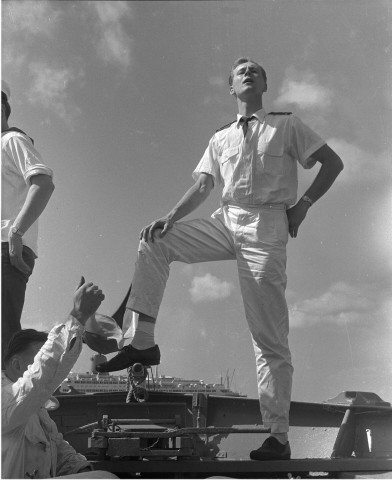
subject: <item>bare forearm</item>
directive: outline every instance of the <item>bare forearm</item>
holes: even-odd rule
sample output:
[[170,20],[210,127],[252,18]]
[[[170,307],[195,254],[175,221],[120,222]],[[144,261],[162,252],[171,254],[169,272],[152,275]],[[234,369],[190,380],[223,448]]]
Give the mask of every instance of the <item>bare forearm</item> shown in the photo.
[[14,223],[22,232],[26,232],[42,213],[47,205],[54,189],[53,183],[50,177],[44,175],[40,175],[36,177],[47,177],[45,178],[37,178],[33,177],[32,182],[23,206]]
[[343,168],[343,163],[338,155],[326,145],[318,150],[312,157],[322,164],[320,169],[313,183],[305,193],[308,199],[301,198],[294,206],[287,210],[287,214],[289,223],[289,233],[291,237],[295,238],[297,235],[299,227],[304,220],[311,203],[315,202],[320,198],[328,191]]
[[168,219],[173,223],[179,220],[192,212],[204,202],[208,197],[212,187],[212,180],[210,185],[206,182],[196,182],[185,194],[181,199],[168,214]]
[[[318,159],[316,154],[315,158],[322,163],[321,167],[317,175],[312,184],[305,193],[314,203],[327,192],[333,184],[340,173],[343,169],[343,164],[340,157],[328,147],[326,150],[321,152],[321,155]],[[327,158],[323,155],[328,155]]]
[[205,201],[213,187],[213,178],[211,175],[202,173],[196,182],[185,194],[181,199],[168,214],[154,221],[150,224],[142,229],[140,235],[140,239],[147,242],[154,242],[154,236],[156,232],[159,232],[158,236],[162,239],[173,226],[173,224],[196,209],[199,205]]

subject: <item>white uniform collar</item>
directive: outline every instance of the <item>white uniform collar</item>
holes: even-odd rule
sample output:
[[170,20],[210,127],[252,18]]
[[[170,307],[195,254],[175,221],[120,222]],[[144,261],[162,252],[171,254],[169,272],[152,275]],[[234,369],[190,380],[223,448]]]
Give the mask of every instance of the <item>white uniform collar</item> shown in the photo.
[[[262,123],[267,114],[264,108],[259,109],[259,110],[252,114],[252,116],[254,116]],[[236,123],[238,127],[239,123],[239,122],[242,117],[245,115],[237,114],[237,119]]]

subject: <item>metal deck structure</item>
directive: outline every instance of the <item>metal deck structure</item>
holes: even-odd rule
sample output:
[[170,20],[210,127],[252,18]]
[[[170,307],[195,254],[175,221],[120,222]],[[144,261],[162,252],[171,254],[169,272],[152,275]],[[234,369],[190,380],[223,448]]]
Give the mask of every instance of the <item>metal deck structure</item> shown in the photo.
[[60,408],[51,414],[59,429],[76,450],[85,454],[98,469],[108,470],[124,478],[206,478],[212,476],[223,476],[239,478],[316,478],[365,478],[389,472],[392,479],[392,407],[372,393],[347,392],[326,403],[292,402],[290,412],[290,441],[293,460],[260,462],[249,460],[249,452],[260,446],[269,433],[262,424],[258,400],[239,397],[217,397],[200,394],[191,395],[151,393],[147,403],[125,403],[125,393],[59,396]]

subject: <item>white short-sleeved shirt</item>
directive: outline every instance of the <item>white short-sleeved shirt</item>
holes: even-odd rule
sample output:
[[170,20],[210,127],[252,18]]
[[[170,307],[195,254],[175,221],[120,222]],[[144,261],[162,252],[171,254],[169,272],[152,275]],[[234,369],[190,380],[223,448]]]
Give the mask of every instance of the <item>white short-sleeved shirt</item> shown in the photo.
[[[18,132],[11,131],[1,135],[1,164],[2,170],[1,175],[2,179],[1,208],[1,242],[8,242],[8,233],[23,205],[26,199],[30,184],[31,177],[35,175],[42,174],[53,176],[52,170],[44,164],[40,154],[35,148],[30,138],[23,134]],[[32,249],[36,255],[38,250],[37,246],[38,232],[38,220],[25,233],[23,237],[23,244]]]
[[231,203],[250,205],[277,203],[289,206],[296,203],[298,182],[297,169],[297,161],[305,168],[312,168],[316,162],[309,157],[325,144],[324,140],[295,116],[290,114],[268,114],[262,109],[253,114],[256,118],[249,123],[248,130],[245,138],[240,120],[242,115],[237,115],[237,121],[217,131],[211,139],[203,156],[193,173],[193,179],[197,179],[202,172],[212,175],[214,179],[214,184],[223,185],[222,199],[224,203]]

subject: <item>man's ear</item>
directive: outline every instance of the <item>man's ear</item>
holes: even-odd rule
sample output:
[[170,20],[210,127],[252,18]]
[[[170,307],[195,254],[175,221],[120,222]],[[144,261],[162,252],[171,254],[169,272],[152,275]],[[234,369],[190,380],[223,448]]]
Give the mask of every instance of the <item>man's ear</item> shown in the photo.
[[9,366],[16,372],[20,372],[21,366],[20,360],[19,356],[15,355],[17,356],[12,357],[9,363]]
[[229,94],[235,96],[235,92],[233,86],[230,86],[229,92],[231,93]]

